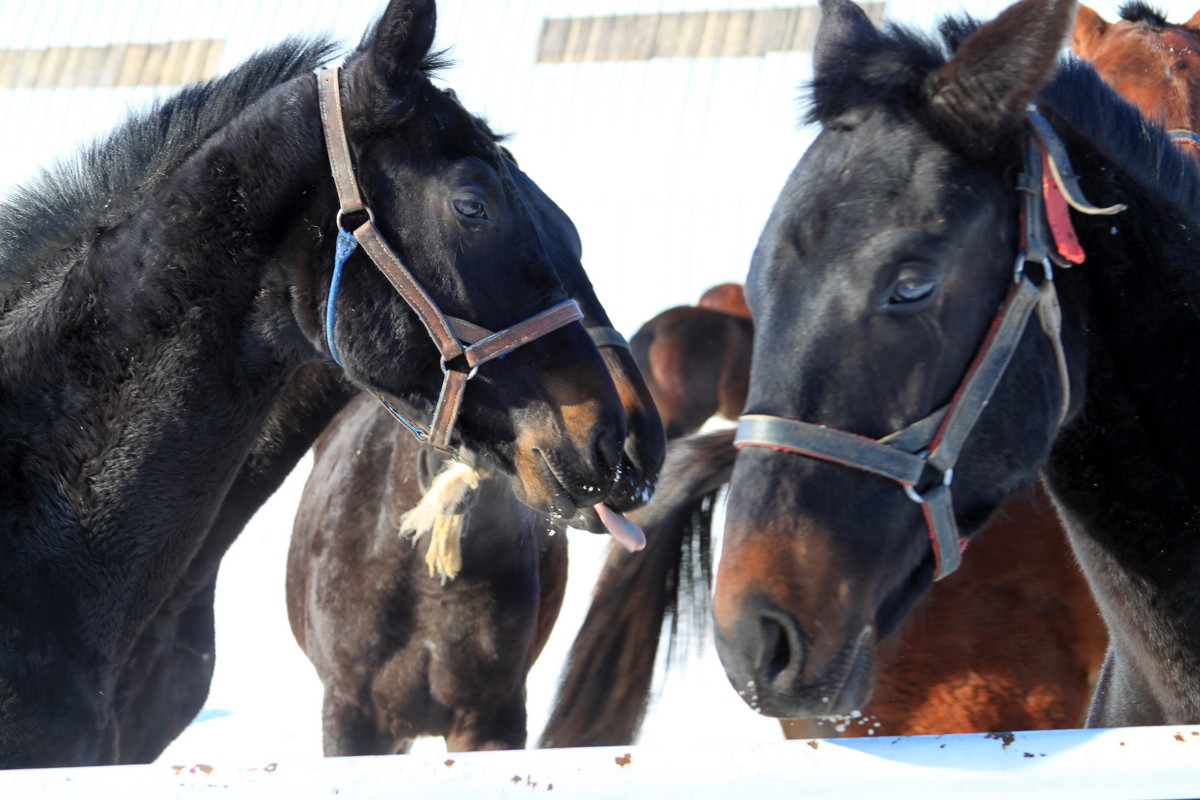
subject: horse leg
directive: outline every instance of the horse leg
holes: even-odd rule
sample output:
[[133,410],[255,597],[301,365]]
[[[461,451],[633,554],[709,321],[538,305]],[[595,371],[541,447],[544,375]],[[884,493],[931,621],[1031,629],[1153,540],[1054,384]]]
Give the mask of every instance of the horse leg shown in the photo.
[[524,749],[527,737],[526,693],[523,682],[507,701],[497,706],[489,713],[482,715],[473,710],[459,712],[446,739],[447,749],[451,752]]
[[121,675],[119,695],[120,753],[119,764],[151,763],[192,721],[202,708],[207,697],[215,663],[215,636],[213,607],[216,579],[214,574],[188,602],[171,601],[170,607],[162,609],[145,629]]
[[410,740],[405,739],[398,741],[380,732],[372,714],[357,703],[346,700],[340,691],[327,685],[325,689],[322,711],[323,735],[323,752],[326,757],[366,755],[387,755],[407,751]]

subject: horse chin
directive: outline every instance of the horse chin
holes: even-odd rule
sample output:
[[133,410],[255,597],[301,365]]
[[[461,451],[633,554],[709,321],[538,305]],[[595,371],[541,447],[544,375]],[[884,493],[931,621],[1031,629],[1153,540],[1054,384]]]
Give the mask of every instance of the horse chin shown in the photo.
[[877,608],[875,613],[877,634],[880,640],[887,638],[899,627],[912,609],[932,589],[933,557],[931,553],[916,566],[903,581],[887,594]]
[[575,515],[565,523],[571,528],[581,530],[589,533],[600,534],[607,533],[607,530],[600,518],[594,506],[590,507],[578,508]]

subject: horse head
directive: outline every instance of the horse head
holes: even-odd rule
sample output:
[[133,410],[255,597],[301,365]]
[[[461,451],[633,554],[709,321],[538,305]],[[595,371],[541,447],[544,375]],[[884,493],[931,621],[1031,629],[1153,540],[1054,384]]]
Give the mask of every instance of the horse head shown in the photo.
[[[420,410],[436,409],[430,436],[447,446],[452,427],[461,442],[486,455],[518,478],[521,496],[530,505],[568,517],[610,496],[621,467],[627,419],[606,365],[578,318],[560,274],[561,265],[539,236],[536,210],[518,186],[518,174],[493,140],[451,94],[435,88],[430,79],[438,59],[430,54],[436,20],[432,0],[394,0],[358,50],[349,56],[322,102],[326,142],[338,138],[337,115],[343,120],[348,155],[340,165],[331,154],[340,200],[329,200],[330,184],[319,191],[325,244],[312,281],[318,316],[331,306],[325,325],[313,318],[307,330],[317,346],[339,360],[352,383]],[[332,239],[340,227],[364,243],[345,260],[344,276],[334,293]],[[367,240],[373,237],[393,253],[387,278]],[[348,202],[342,182],[351,185],[356,177],[362,203]],[[391,280],[397,272],[406,272],[412,279]]]
[[[1014,177],[1022,157],[1029,103],[1052,74],[1075,8],[1070,0],[1023,0],[974,32],[943,30],[946,41],[963,40],[952,54],[903,28],[880,32],[850,0],[822,0],[822,19],[815,50],[812,118],[822,129],[787,182],[757,245],[746,287],[756,327],[750,393],[741,425],[714,606],[718,650],[731,682],[753,708],[770,716],[799,717],[846,713],[863,705],[872,687],[875,648],[939,576],[952,568],[961,546],[1006,496],[1036,477],[1065,410],[1055,343],[1033,325],[1008,332],[1020,354],[994,376],[994,390],[963,428],[958,397],[974,394],[974,376],[994,370],[991,345],[1014,303],[1014,264],[1021,246]],[[941,443],[961,435],[954,457],[940,463]],[[1068,335],[1065,356],[1077,356]]]
[[1161,14],[1143,2],[1127,2],[1120,10],[1122,19],[1111,24],[1090,7],[1079,5],[1070,44],[1075,53],[1091,62],[1103,79],[1147,116],[1169,129],[1191,133],[1191,137],[1178,139],[1192,145],[1191,154],[1200,157],[1200,145],[1195,133],[1200,112],[1200,11],[1182,25],[1169,24]]

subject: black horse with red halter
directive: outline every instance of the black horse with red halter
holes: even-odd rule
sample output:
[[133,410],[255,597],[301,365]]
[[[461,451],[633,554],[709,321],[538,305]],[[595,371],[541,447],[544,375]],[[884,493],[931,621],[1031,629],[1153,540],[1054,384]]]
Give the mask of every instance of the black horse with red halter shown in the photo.
[[1017,189],[1022,193],[1023,247],[1016,260],[1013,286],[997,314],[985,340],[950,403],[901,430],[877,440],[802,421],[761,414],[742,415],[734,444],[738,447],[757,446],[834,462],[886,477],[900,483],[909,498],[922,506],[935,557],[934,581],[946,577],[959,566],[966,541],[958,532],[951,496],[954,469],[966,439],[997,388],[1034,310],[1055,352],[1061,391],[1060,422],[1066,415],[1070,400],[1070,383],[1060,335],[1061,315],[1053,280],[1053,264],[1066,267],[1083,262],[1084,255],[1071,226],[1067,205],[1085,214],[1116,214],[1125,206],[1097,208],[1084,199],[1063,145],[1046,119],[1031,105],[1027,114],[1029,129],[1022,149],[1024,162]]
[[[373,215],[361,196],[355,176],[342,116],[337,68],[328,68],[318,74],[320,112],[330,161],[339,197],[337,253],[326,312],[326,336],[331,355],[339,361],[333,333],[338,289],[343,265],[359,244],[401,296],[417,314],[440,353],[444,381],[429,430],[423,429],[409,420],[381,395],[367,388],[416,438],[443,452],[451,452],[450,440],[466,386],[481,364],[504,355],[519,347],[584,317],[575,299],[566,300],[498,333],[444,314],[388,244],[374,223]],[[351,233],[341,226],[345,215],[364,212],[368,218]],[[448,362],[461,358],[468,371],[453,368]]]

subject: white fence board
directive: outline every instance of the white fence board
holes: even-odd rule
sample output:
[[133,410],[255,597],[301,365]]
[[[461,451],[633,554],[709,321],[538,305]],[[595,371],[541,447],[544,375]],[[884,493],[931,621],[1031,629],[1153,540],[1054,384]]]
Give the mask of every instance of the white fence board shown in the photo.
[[553,798],[768,798],[938,798],[1040,798],[1102,800],[1141,800],[1200,797],[1200,727],[1171,727],[786,742],[739,746],[599,748],[310,760],[236,767],[224,765],[150,766],[18,771],[0,774],[0,797],[7,798],[186,798],[205,797],[303,800],[334,797],[370,798],[435,797],[439,800],[475,800],[482,797],[544,795]]

